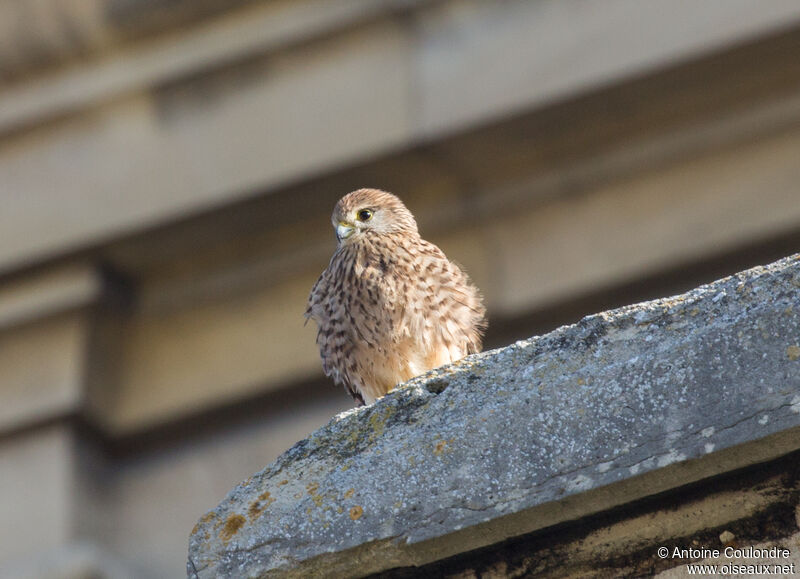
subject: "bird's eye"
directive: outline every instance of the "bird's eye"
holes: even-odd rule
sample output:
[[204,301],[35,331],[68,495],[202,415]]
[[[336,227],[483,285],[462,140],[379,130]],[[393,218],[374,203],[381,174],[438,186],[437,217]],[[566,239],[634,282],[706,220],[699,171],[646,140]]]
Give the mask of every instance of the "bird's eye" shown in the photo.
[[370,220],[372,218],[373,214],[372,210],[366,209],[362,209],[357,213],[357,217],[359,221],[365,222]]

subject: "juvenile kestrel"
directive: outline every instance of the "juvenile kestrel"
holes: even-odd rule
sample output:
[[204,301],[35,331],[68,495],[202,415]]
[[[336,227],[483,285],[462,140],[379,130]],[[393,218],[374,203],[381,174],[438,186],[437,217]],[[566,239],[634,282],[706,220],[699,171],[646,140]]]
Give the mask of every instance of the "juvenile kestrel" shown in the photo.
[[361,189],[345,195],[336,205],[331,218],[338,244],[329,264],[312,289],[305,316],[314,320],[318,326],[317,340],[324,372],[338,384],[343,384],[359,405],[370,404],[400,383],[434,368],[480,351],[482,334],[486,327],[485,309],[479,292],[462,270],[448,259],[440,249],[420,237],[414,217],[397,196],[380,190]]

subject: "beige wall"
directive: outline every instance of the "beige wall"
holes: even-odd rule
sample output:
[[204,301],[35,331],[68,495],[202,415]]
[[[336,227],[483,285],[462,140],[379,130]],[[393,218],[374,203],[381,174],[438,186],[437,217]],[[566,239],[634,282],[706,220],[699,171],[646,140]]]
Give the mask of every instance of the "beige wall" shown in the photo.
[[188,533],[198,516],[216,504],[232,485],[261,467],[351,402],[322,377],[311,328],[301,324],[305,298],[334,247],[328,214],[339,195],[361,186],[380,186],[400,194],[416,215],[424,234],[465,267],[485,294],[491,316],[490,347],[575,319],[593,309],[672,292],[795,250],[800,236],[800,91],[800,7],[789,0],[696,2],[612,0],[599,7],[576,1],[486,3],[466,0],[299,1],[169,2],[157,10],[152,3],[111,0],[6,3],[0,9],[0,520],[0,575],[50,577],[93,568],[106,577],[162,577],[182,574]]

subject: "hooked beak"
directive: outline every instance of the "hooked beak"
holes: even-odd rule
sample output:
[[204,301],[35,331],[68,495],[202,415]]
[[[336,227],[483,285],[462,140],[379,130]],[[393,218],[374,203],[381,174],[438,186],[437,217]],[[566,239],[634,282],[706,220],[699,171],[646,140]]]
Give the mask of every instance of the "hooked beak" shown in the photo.
[[339,222],[336,228],[336,234],[337,240],[341,241],[348,238],[355,232],[355,228],[351,225],[347,223],[343,222]]

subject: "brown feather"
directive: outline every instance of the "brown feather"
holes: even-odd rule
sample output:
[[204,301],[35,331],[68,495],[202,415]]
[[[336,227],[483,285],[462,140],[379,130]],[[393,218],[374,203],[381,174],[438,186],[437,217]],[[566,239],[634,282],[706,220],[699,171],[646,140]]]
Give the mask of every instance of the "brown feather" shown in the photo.
[[[325,374],[346,388],[359,404],[371,403],[401,383],[424,372],[481,350],[482,335],[487,326],[484,306],[479,292],[462,270],[448,259],[438,247],[420,238],[414,218],[396,196],[373,189],[361,189],[345,196],[337,204],[332,219],[335,228],[341,222],[353,223],[356,232],[340,242],[327,268],[315,284],[309,297],[306,315],[318,324],[317,341]],[[361,224],[356,216],[364,208],[374,213],[374,218]]]

